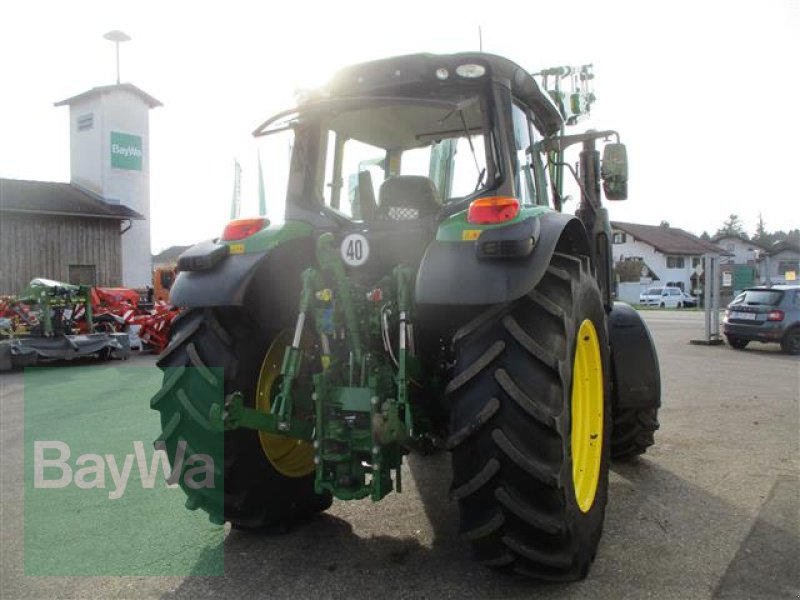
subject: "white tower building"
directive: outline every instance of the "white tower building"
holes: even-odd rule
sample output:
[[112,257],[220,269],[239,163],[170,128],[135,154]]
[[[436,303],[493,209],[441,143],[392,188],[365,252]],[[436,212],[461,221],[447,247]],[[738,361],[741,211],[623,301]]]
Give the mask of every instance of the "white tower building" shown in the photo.
[[124,205],[144,216],[145,220],[131,222],[131,227],[123,232],[121,245],[122,263],[122,282],[125,287],[141,288],[152,284],[152,273],[150,240],[149,143],[149,109],[161,106],[160,102],[132,84],[119,84],[101,86],[59,102],[55,106],[67,105],[70,109],[70,148],[71,184],[97,196],[107,203]]

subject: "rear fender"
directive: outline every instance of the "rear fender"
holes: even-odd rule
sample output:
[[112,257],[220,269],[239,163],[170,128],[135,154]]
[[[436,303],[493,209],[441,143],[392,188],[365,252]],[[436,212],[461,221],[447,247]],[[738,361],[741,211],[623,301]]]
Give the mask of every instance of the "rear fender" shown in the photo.
[[173,305],[183,308],[200,307],[243,307],[261,326],[276,327],[294,326],[301,283],[300,272],[314,262],[314,244],[310,238],[295,238],[281,243],[265,251],[237,255],[231,254],[210,269],[196,271],[180,272],[171,290],[170,300]]
[[590,255],[588,240],[582,223],[575,217],[555,212],[549,212],[531,218],[534,222],[527,228],[533,233],[534,243],[533,250],[526,257],[479,258],[480,244],[490,238],[492,242],[523,243],[519,238],[522,223],[485,232],[476,241],[447,241],[435,240],[428,246],[418,271],[415,291],[417,304],[446,305],[484,305],[510,302],[521,297],[535,287],[544,275],[553,255],[557,250],[573,255],[577,254]]
[[652,337],[640,314],[629,305],[621,302],[615,302],[608,319],[611,353],[613,389],[612,402],[613,410],[634,408],[641,409],[658,408],[661,404],[661,387],[659,363]]

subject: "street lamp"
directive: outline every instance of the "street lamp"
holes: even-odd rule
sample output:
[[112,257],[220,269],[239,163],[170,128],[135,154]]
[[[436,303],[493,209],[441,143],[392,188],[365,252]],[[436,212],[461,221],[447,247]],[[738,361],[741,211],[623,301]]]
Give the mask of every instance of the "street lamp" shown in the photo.
[[120,85],[120,71],[119,48],[120,42],[126,42],[131,40],[130,36],[119,30],[112,30],[103,35],[104,39],[114,42],[116,47],[116,68],[117,76],[116,83]]

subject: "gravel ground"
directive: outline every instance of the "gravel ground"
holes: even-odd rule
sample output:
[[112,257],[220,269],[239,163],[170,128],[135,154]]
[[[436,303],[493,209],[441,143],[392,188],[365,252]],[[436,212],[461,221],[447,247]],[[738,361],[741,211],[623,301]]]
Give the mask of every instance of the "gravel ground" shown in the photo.
[[[655,447],[634,463],[614,465],[603,540],[588,580],[572,585],[544,585],[495,574],[471,562],[467,547],[456,536],[457,511],[446,495],[450,481],[448,454],[411,458],[406,468],[403,494],[392,494],[381,502],[336,502],[330,512],[283,535],[256,535],[233,531],[225,536],[225,577],[23,577],[22,496],[22,374],[0,374],[1,530],[0,598],[131,598],[136,597],[189,598],[245,597],[460,598],[796,598],[800,593],[799,476],[800,456],[798,450],[800,376],[799,359],[779,354],[777,346],[757,345],[740,352],[725,346],[690,346],[688,340],[703,336],[702,312],[650,311],[644,313],[659,348],[663,383],[662,425]],[[148,366],[155,359],[143,355],[128,362],[132,366]]]

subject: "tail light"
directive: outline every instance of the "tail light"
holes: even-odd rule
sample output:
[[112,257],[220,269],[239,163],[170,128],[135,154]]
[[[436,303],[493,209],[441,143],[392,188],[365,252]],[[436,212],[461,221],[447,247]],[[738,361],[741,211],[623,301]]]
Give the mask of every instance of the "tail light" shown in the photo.
[[493,224],[500,223],[512,220],[519,214],[520,208],[519,200],[512,197],[496,196],[481,198],[476,200],[471,203],[468,210],[467,221],[474,224]]
[[780,310],[773,310],[768,313],[767,317],[767,321],[783,321],[785,316],[784,312]]
[[253,235],[265,227],[269,225],[269,220],[263,217],[251,218],[237,219],[230,222],[226,225],[221,237],[221,241],[236,241],[244,239]]

